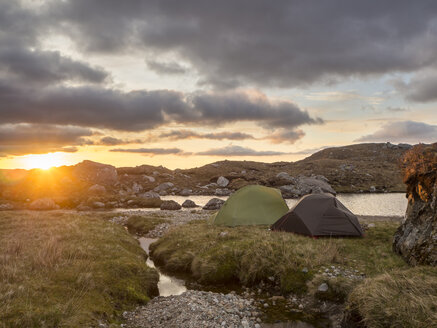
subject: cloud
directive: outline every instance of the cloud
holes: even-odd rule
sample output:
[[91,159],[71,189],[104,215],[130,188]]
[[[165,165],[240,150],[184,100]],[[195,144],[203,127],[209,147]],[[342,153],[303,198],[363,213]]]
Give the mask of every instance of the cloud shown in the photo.
[[183,74],[187,72],[187,68],[184,67],[175,62],[161,62],[150,60],[148,60],[147,63],[148,68],[153,71],[160,74],[167,74],[172,75],[179,74]]
[[115,152],[137,153],[147,155],[172,155],[170,154],[178,155],[182,155],[186,154],[184,151],[178,148],[137,148],[135,149],[112,149],[109,151],[114,152]]
[[76,152],[78,149],[74,146],[79,146],[86,143],[84,138],[93,135],[93,131],[89,129],[72,126],[57,126],[42,124],[43,125],[33,124],[0,124],[0,152],[7,155],[11,155],[38,154],[58,151],[67,152]]
[[247,148],[235,145],[231,145],[222,148],[218,148],[212,149],[205,151],[196,153],[196,155],[220,156],[242,156],[240,157],[247,156],[271,156],[284,155],[288,153],[273,151],[259,151],[249,148]]
[[94,142],[91,144],[98,145],[113,146],[120,145],[133,144],[140,143],[144,142],[140,139],[133,139],[129,140],[125,139],[121,139],[109,136],[105,136],[107,137],[102,137],[99,141],[95,142]]
[[240,121],[252,121],[265,128],[286,127],[291,129],[304,124],[319,124],[323,121],[319,118],[313,118],[306,112],[293,103],[284,101],[272,101],[259,92],[253,95],[243,91],[227,92],[200,92],[186,95],[180,92],[164,90],[147,91],[143,90],[127,92],[96,86],[32,88],[21,85],[14,85],[0,79],[0,121],[6,123],[41,123],[73,125],[101,128],[125,131],[144,131],[172,122],[185,124],[217,126]]
[[275,144],[282,143],[288,143],[293,144],[297,141],[305,136],[305,133],[301,130],[289,130],[283,129],[279,131],[272,134],[265,138]]
[[199,133],[194,131],[188,130],[173,130],[168,132],[162,133],[159,136],[159,138],[165,138],[171,140],[195,139],[202,139],[221,140],[226,139],[231,140],[235,140],[256,139],[252,135],[244,133],[238,132],[229,132],[207,133]]
[[199,0],[188,0],[183,2],[154,0],[146,1],[135,0],[121,3],[117,0],[107,0],[104,12],[98,0],[57,1],[48,7],[47,17],[52,23],[64,27],[63,33],[68,34],[85,52],[129,52],[132,48],[158,54],[171,54],[179,57],[190,64],[202,77],[201,81],[221,87],[252,84],[260,86],[275,86],[286,87],[304,85],[315,82],[334,82],[343,78],[397,72],[410,72],[435,65],[437,57],[437,44],[435,40],[437,3],[431,1],[419,2],[391,0],[392,1],[355,3],[347,0],[321,1],[277,1],[273,4],[262,0],[247,1],[243,0],[206,2]]
[[378,130],[372,134],[361,137],[354,141],[358,142],[409,142],[407,143],[433,142],[437,142],[437,125],[432,125],[421,122],[409,121],[400,121],[396,122],[391,122],[384,125]]
[[437,101],[437,70],[431,70],[433,71],[422,72],[417,74],[413,76],[409,82],[406,82],[400,79],[398,80],[392,81],[392,83],[399,93],[403,96],[408,100],[415,102],[423,103]]
[[73,60],[63,56],[58,51],[41,51],[37,50],[31,51],[21,48],[2,48],[0,51],[0,74],[5,77],[19,80],[22,83],[50,84],[66,81],[74,81],[94,83],[101,83],[110,75],[102,69],[93,67],[83,62]]

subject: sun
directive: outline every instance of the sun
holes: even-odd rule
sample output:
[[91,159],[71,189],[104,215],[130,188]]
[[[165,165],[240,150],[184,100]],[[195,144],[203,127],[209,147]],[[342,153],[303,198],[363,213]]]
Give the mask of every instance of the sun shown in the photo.
[[33,155],[29,155],[23,156],[24,165],[28,169],[38,168],[39,169],[47,170],[53,167],[60,166],[64,165],[65,161],[64,154],[57,152],[58,153],[53,153]]

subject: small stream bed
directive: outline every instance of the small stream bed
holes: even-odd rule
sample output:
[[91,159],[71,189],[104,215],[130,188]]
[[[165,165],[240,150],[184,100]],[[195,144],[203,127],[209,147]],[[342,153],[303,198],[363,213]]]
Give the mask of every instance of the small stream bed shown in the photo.
[[[159,280],[158,284],[159,296],[164,296],[179,295],[190,289],[195,290],[201,290],[211,292],[227,294],[233,291],[239,294],[243,291],[240,285],[214,286],[206,286],[200,285],[193,281],[188,277],[183,279],[163,273],[160,269],[156,267],[153,261],[149,256],[146,262],[148,266],[155,268],[159,274]],[[284,310],[279,309],[275,314],[270,311],[266,311],[266,319],[267,323],[262,323],[260,327],[271,328],[325,328],[329,327],[329,320],[325,318],[321,318],[314,322],[305,322],[305,313],[289,313],[284,307]],[[141,246],[146,252],[149,255],[149,246],[158,239],[152,238],[140,237],[138,240]]]

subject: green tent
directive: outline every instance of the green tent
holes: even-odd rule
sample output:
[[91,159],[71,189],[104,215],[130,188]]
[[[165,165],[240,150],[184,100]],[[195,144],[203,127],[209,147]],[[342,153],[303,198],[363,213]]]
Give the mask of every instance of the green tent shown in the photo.
[[272,188],[256,185],[250,185],[240,189],[230,196],[219,211],[211,217],[212,223],[218,225],[234,226],[245,225],[270,225],[275,222],[288,211],[288,207],[281,194],[280,190]]

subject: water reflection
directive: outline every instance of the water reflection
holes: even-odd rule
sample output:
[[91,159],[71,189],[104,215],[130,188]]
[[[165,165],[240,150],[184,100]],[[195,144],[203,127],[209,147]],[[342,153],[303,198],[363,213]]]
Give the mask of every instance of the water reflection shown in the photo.
[[[160,296],[164,296],[179,295],[186,291],[185,283],[183,280],[168,276],[159,271],[154,264],[154,263],[149,256],[146,262],[148,266],[154,268],[158,271],[159,275],[159,279],[158,286]],[[142,237],[138,239],[142,248],[149,254],[149,247],[153,242],[157,240],[157,239]]]

